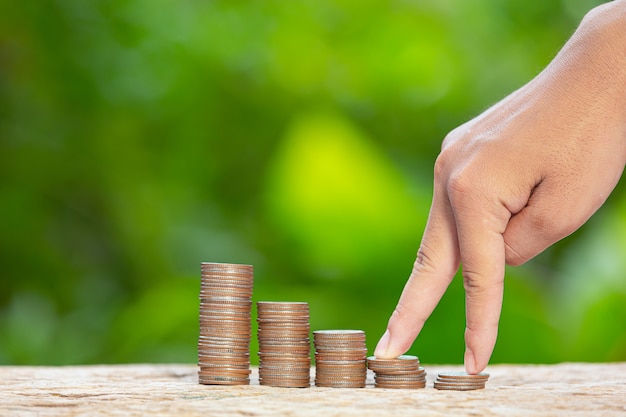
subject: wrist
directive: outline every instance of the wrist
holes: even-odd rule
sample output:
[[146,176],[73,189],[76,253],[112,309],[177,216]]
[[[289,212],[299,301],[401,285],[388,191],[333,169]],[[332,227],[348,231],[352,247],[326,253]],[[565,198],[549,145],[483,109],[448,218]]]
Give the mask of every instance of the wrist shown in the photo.
[[626,0],[614,0],[600,5],[590,10],[584,17],[581,26],[587,25],[600,30],[606,30],[612,32],[614,36],[618,36],[623,32],[624,24],[626,21]]
[[[586,38],[586,43],[596,51],[596,58],[606,64],[606,66],[614,71],[614,76],[619,79],[626,79],[626,0],[615,0],[596,7],[588,12],[585,16],[574,36],[575,37]],[[626,93],[623,89],[622,92]]]
[[626,0],[617,0],[597,7],[588,12],[575,32],[555,58],[533,82],[536,91],[541,91],[540,97],[566,114],[571,124],[594,131],[607,142],[606,146],[611,146],[626,164],[626,29]]
[[617,122],[626,123],[626,0],[616,0],[596,7],[587,13],[570,40],[563,49],[555,61],[557,67],[569,75],[570,88],[576,86],[581,94],[592,100],[594,104],[614,114],[613,120]]
[[[581,24],[580,29],[586,31],[600,54],[604,62],[604,77],[614,81],[614,92],[619,99],[614,110],[621,114],[620,121],[626,125],[626,7],[626,0],[615,0],[596,7],[587,13]],[[624,164],[626,165],[626,136],[624,136],[622,151]]]

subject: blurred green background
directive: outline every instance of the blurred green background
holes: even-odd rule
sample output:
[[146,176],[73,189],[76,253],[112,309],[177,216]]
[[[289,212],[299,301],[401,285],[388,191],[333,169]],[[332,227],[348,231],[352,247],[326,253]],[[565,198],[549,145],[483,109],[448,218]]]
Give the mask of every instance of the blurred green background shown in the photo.
[[[222,1],[198,0],[0,1],[0,364],[55,364],[196,361],[199,274],[201,260],[255,264],[255,300],[309,301],[312,329],[357,328],[367,331],[369,349],[373,350],[412,267],[430,204],[433,163],[445,134],[530,79],[548,63],[596,1],[459,0],[379,1],[374,0]],[[586,226],[523,267],[508,269],[500,335],[492,362],[626,361],[626,194],[623,180],[607,203]],[[411,350],[426,363],[461,363],[463,355],[464,306],[462,284],[457,277]]]

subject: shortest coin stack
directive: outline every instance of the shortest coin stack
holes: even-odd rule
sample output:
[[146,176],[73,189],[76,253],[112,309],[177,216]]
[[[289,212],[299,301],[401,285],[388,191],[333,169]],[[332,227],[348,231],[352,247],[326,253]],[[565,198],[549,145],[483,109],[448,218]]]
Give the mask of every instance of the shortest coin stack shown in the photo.
[[466,372],[443,372],[438,374],[437,378],[434,383],[434,388],[441,390],[455,390],[462,391],[484,389],[489,376],[487,373],[471,374],[467,374]]
[[367,373],[366,362],[367,351],[365,333],[360,330],[321,330],[314,332],[314,337],[316,368],[315,385],[319,387],[348,388],[361,388],[365,387]]
[[426,385],[426,373],[423,367],[421,367],[418,356],[403,355],[393,359],[378,359],[374,356],[368,357],[368,366],[375,374],[375,388],[410,389],[424,388]]

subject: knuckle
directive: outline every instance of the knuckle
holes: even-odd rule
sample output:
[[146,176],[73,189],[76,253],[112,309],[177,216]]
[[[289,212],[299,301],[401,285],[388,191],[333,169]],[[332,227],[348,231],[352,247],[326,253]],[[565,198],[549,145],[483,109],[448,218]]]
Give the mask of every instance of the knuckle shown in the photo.
[[432,249],[427,242],[422,242],[417,254],[416,260],[413,266],[412,272],[409,280],[415,279],[415,277],[427,275],[430,276],[436,276],[440,278],[447,277],[449,282],[451,282],[458,268],[458,264],[456,258],[451,260],[443,260],[438,256],[436,251]]
[[492,288],[503,285],[504,277],[502,276],[498,276],[490,279],[478,272],[471,270],[464,269],[462,273],[464,286],[466,292],[466,296],[469,300],[474,299],[484,300],[484,296],[492,291]]
[[463,280],[464,287],[468,297],[474,297],[480,295],[485,289],[484,281],[481,276],[481,275],[473,271],[464,268],[462,272]]
[[458,143],[463,140],[464,136],[464,132],[466,132],[467,128],[466,124],[456,127],[447,134],[442,142],[441,149],[444,150],[448,149],[454,144]]
[[436,262],[433,258],[433,252],[425,241],[424,241],[418,250],[416,260],[413,266],[412,274],[410,279],[415,276],[422,272],[431,271],[435,269]]
[[443,142],[440,153],[435,162],[435,179],[440,179],[447,178],[454,166],[459,154],[459,135],[457,132],[458,128],[447,134]]
[[453,175],[449,178],[447,186],[447,192],[451,202],[454,206],[463,205],[472,195],[474,186],[474,182],[461,172],[457,174]]
[[442,151],[436,159],[434,167],[434,174],[435,180],[442,180],[448,176],[448,171],[450,166],[451,160],[450,162],[451,157],[450,157],[448,152]]

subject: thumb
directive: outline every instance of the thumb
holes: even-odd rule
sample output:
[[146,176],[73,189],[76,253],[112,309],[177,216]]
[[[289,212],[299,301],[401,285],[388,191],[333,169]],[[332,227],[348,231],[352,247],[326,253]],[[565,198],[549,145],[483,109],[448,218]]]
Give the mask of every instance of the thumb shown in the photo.
[[[600,193],[602,198],[593,198],[594,194],[588,191],[583,198],[577,198],[575,192],[581,186],[569,186],[575,191],[568,193],[562,193],[563,185],[550,178],[545,180],[534,189],[525,207],[511,218],[503,234],[505,244],[506,262],[511,265],[519,265],[531,259],[557,241],[569,235],[579,228],[597,209],[604,201],[610,192],[610,190],[604,194]],[[593,187],[597,191],[599,187]]]

